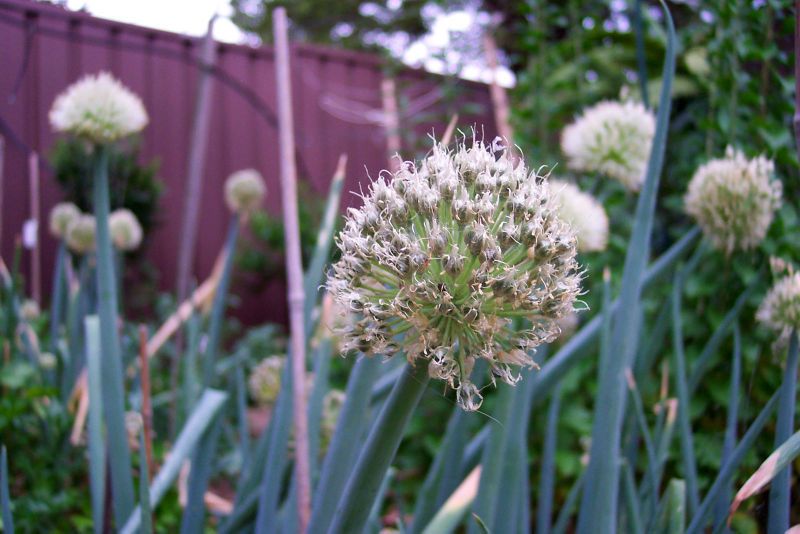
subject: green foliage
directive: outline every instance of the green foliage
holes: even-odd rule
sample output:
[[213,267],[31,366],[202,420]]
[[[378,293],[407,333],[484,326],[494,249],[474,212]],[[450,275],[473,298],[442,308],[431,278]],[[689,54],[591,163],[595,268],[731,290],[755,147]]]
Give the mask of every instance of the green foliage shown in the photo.
[[[163,192],[163,184],[158,177],[159,162],[155,161],[142,165],[138,163],[140,150],[138,141],[131,141],[126,145],[118,145],[111,148],[109,156],[110,206],[112,210],[124,207],[132,211],[140,222],[146,237],[158,223],[159,200]],[[63,189],[66,199],[76,204],[82,211],[92,212],[92,176],[89,149],[83,141],[71,138],[57,140],[51,153],[50,160],[55,170],[55,178]]]
[[233,22],[247,31],[256,33],[266,42],[273,42],[271,11],[278,6],[284,6],[292,23],[291,36],[293,40],[322,44],[329,44],[358,49],[381,49],[382,39],[401,32],[416,36],[421,35],[426,30],[421,17],[421,10],[428,3],[424,0],[408,0],[402,3],[400,8],[391,8],[391,1],[365,2],[361,0],[343,0],[331,3],[317,0],[287,1],[258,0],[254,2],[243,0],[233,0],[231,4],[234,10]]
[[[274,216],[261,209],[252,215],[249,222],[249,231],[243,234],[236,255],[236,264],[239,275],[246,283],[248,288],[259,290],[270,280],[284,275],[284,226],[280,216]],[[308,267],[312,257],[317,239],[317,234],[325,206],[324,199],[310,188],[307,183],[300,181],[298,185],[299,202],[298,207],[302,258],[304,267]],[[337,232],[342,223],[337,219],[335,228]]]

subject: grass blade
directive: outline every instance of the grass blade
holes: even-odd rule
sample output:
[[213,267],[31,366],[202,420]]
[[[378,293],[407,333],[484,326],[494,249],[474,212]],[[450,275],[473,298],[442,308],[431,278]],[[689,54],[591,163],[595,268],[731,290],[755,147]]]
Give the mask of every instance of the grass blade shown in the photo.
[[633,231],[627,251],[621,284],[620,307],[617,313],[612,341],[611,358],[595,404],[604,408],[595,413],[587,478],[579,516],[578,532],[582,534],[593,532],[608,534],[616,532],[616,516],[619,481],[618,460],[625,403],[624,369],[635,361],[637,331],[636,322],[639,313],[642,284],[650,243],[658,185],[663,163],[669,123],[671,103],[671,89],[675,68],[675,32],[670,12],[662,0],[662,6],[668,31],[668,38],[662,78],[663,79],[654,139],[645,180],[638,200]]
[[[486,523],[490,531],[495,531],[495,514],[498,507],[499,495],[502,480],[503,466],[506,459],[506,450],[510,434],[513,427],[511,417],[512,410],[518,389],[507,384],[499,384],[494,409],[492,424],[488,440],[483,452],[481,480],[477,496],[474,503],[472,512]],[[477,534],[480,526],[471,521],[468,527],[468,532]],[[506,502],[503,506],[508,506],[512,503]]]
[[701,504],[697,512],[693,517],[687,529],[687,534],[700,533],[705,525],[706,517],[711,507],[719,496],[720,492],[730,481],[739,465],[758,437],[767,421],[776,407],[780,396],[780,391],[776,391],[750,426],[732,453],[730,459],[723,466]]
[[331,359],[333,348],[332,340],[327,336],[320,339],[314,350],[315,355],[314,376],[313,386],[310,395],[308,405],[309,439],[309,453],[311,468],[312,488],[319,475],[319,462],[323,412],[325,396],[329,390],[329,375]]
[[685,504],[686,500],[686,487],[684,481],[679,479],[672,479],[669,484],[661,504],[656,532],[667,534],[682,534],[684,531],[686,516]]
[[[787,361],[780,393],[781,398],[777,409],[777,420],[775,434],[775,447],[779,448],[784,442],[790,438],[794,428],[794,420],[797,391],[798,355],[798,336],[795,330],[791,335],[789,345]],[[777,472],[771,485],[769,496],[768,534],[782,534],[789,529],[791,490],[791,468],[787,467]]]
[[624,460],[620,462],[623,475],[623,493],[625,497],[627,516],[628,521],[627,523],[628,531],[634,534],[643,534],[642,517],[639,505],[638,496],[631,466]]
[[287,354],[286,362],[281,381],[281,390],[272,417],[269,430],[269,442],[264,459],[258,491],[259,495],[256,522],[256,534],[262,534],[276,532],[278,525],[277,517],[279,509],[281,485],[287,462],[288,443],[292,428],[292,421],[293,407],[292,398],[294,385],[292,378],[293,359]]
[[426,365],[418,364],[414,367],[407,365],[406,371],[394,387],[369,435],[343,493],[335,514],[332,528],[327,532],[334,534],[361,532],[365,525],[380,485],[401,441],[406,425],[426,388],[429,378]]
[[644,27],[641,8],[642,0],[633,0],[632,13],[632,18],[635,35],[635,40],[638,80],[643,104],[649,108],[649,95],[647,79],[647,68],[645,51],[644,46]]
[[205,515],[205,503],[204,498],[212,472],[221,424],[220,417],[215,417],[202,436],[198,445],[192,454],[191,469],[189,476],[187,502],[181,522],[181,534],[191,534],[203,531]]
[[[227,399],[228,395],[224,392],[212,389],[206,389],[180,433],[166,461],[151,484],[149,493],[151,506],[154,510],[175,480],[183,464],[190,456],[203,435],[216,418]],[[141,510],[138,506],[121,530],[122,534],[133,534],[138,531],[141,524]]]
[[233,214],[230,221],[223,254],[224,256],[222,272],[215,292],[209,320],[208,337],[204,355],[203,388],[211,387],[214,376],[214,367],[219,346],[222,326],[226,308],[228,288],[230,283],[231,273],[234,260],[236,243],[241,222],[238,214]]
[[2,446],[0,461],[0,505],[3,524],[3,531],[7,534],[14,534],[14,527],[13,516],[11,510],[11,505],[8,480],[9,480],[7,460],[7,450],[5,446]]
[[322,468],[313,503],[309,532],[325,532],[333,518],[338,501],[347,483],[347,478],[358,457],[359,447],[367,426],[370,410],[371,386],[379,372],[381,364],[379,358],[361,356],[356,363],[348,381],[344,404]]
[[555,455],[557,447],[557,428],[561,398],[561,388],[557,387],[553,394],[548,412],[546,429],[544,437],[545,441],[542,454],[540,483],[539,484],[539,495],[537,508],[536,527],[537,534],[549,534],[551,526],[555,483]]
[[336,219],[339,214],[339,209],[347,162],[347,156],[343,153],[339,159],[336,170],[332,179],[329,191],[324,214],[321,222],[315,247],[310,263],[304,275],[304,290],[306,297],[304,305],[305,332],[313,332],[312,310],[317,301],[318,290],[321,283],[325,266],[327,264],[334,236]]
[[570,489],[552,530],[552,534],[563,534],[567,529],[570,518],[576,507],[585,482],[586,471],[583,471]]
[[727,334],[729,329],[738,318],[745,304],[757,286],[758,278],[756,278],[742,293],[737,299],[733,306],[725,316],[720,324],[706,344],[701,352],[700,356],[696,360],[689,379],[689,394],[693,395],[699,385],[709,366],[713,357]]
[[[634,407],[635,417],[639,430],[645,445],[645,449],[649,466],[656,466],[657,459],[655,448],[646,419],[642,401],[632,373],[628,370],[626,374],[626,378]],[[650,488],[651,495],[657,495],[658,491],[658,483],[655,477],[656,475],[655,470],[648,470],[647,477]]]
[[477,465],[447,500],[423,531],[423,534],[449,534],[453,532],[462,521],[466,515],[478,493],[481,475],[481,467]]
[[114,514],[117,526],[122,525],[131,514],[134,504],[134,492],[130,452],[124,423],[125,401],[125,391],[117,320],[118,314],[117,296],[109,224],[108,147],[97,145],[94,162],[93,195],[96,226],[97,289],[100,323],[101,360],[103,377],[102,382],[103,405],[106,422]]
[[237,424],[239,436],[239,448],[241,459],[242,470],[248,470],[250,459],[250,440],[249,427],[247,417],[247,393],[242,360],[237,362],[235,370],[235,383],[237,414]]
[[730,513],[732,515],[743,501],[753,495],[758,493],[764,489],[770,482],[774,480],[781,471],[789,466],[792,461],[800,454],[800,430],[794,434],[769,456],[749,479],[745,483],[737,493],[731,506]]
[[681,275],[688,271],[682,270],[675,278],[673,286],[671,302],[673,335],[673,360],[675,368],[673,373],[678,397],[678,422],[680,429],[682,455],[686,480],[686,487],[690,514],[694,513],[699,505],[699,492],[697,478],[697,471],[690,417],[690,397],[686,377],[686,368],[681,313],[681,293],[685,277]]
[[[732,362],[730,386],[727,419],[721,462],[722,466],[728,461],[736,444],[739,398],[739,391],[741,379],[741,335],[738,323],[735,323],[733,330],[734,346]],[[714,532],[724,525],[728,511],[728,504],[731,499],[731,485],[727,484],[723,489],[715,507],[715,523]]]
[[89,403],[88,426],[88,438],[92,516],[95,534],[102,532],[104,521],[104,506],[106,470],[106,458],[102,424],[103,420],[102,399],[102,380],[99,318],[95,315],[85,317],[85,329]]

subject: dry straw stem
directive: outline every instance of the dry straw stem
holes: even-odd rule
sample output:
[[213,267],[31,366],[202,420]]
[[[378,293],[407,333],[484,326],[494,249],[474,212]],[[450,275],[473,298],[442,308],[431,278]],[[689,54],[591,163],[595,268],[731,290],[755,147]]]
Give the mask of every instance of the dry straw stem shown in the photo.
[[76,415],[70,436],[70,443],[74,446],[79,446],[81,437],[88,413],[89,407],[89,396],[87,384],[87,371],[84,369],[79,376],[71,395],[71,402],[77,398],[78,405]]
[[279,7],[273,11],[273,26],[278,110],[281,188],[286,250],[286,267],[288,282],[288,297],[291,338],[294,434],[296,450],[295,467],[295,479],[297,487],[298,532],[305,532],[310,518],[311,498],[310,465],[305,390],[306,363],[305,358],[304,292],[297,199],[295,153],[289,58],[288,21],[285,8]]

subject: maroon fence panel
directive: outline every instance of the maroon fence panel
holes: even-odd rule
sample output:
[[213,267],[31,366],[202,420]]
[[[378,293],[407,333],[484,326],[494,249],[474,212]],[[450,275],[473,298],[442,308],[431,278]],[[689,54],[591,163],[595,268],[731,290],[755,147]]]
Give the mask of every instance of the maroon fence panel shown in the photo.
[[[158,158],[166,189],[159,207],[160,223],[146,241],[146,254],[159,272],[159,289],[170,290],[174,286],[188,147],[196,89],[200,39],[95,18],[47,4],[23,0],[0,0],[0,134],[5,139],[4,181],[0,186],[3,203],[0,254],[8,264],[18,235],[29,216],[28,155],[32,149],[43,155],[41,213],[45,215],[62,196],[46,158],[55,140],[48,123],[48,111],[56,94],[83,75],[107,69],[142,97],[151,119],[142,139],[143,159]],[[325,195],[340,152],[349,154],[345,191],[356,191],[386,166],[386,136],[381,121],[381,82],[384,63],[376,56],[309,45],[295,45],[291,53],[299,174],[319,195]],[[199,240],[193,266],[198,281],[208,276],[222,244],[229,217],[222,195],[224,181],[231,172],[251,166],[263,173],[268,185],[267,211],[277,216],[280,206],[273,55],[271,48],[217,44],[218,58],[213,74],[214,94],[209,145],[205,162]],[[409,68],[397,75],[402,127],[421,137],[432,131],[443,133],[447,114],[464,106],[478,110],[461,120],[461,124],[482,126],[487,139],[496,135],[487,86],[467,81],[457,81],[455,102],[442,88],[446,79]],[[248,323],[287,320],[284,280],[274,279],[258,296],[244,290],[237,315]],[[55,244],[42,220],[39,235],[42,248],[44,287],[48,291]],[[403,156],[410,159],[425,145],[406,146]],[[342,207],[357,204],[357,196],[345,193]],[[23,272],[29,273],[28,254],[23,254]]]

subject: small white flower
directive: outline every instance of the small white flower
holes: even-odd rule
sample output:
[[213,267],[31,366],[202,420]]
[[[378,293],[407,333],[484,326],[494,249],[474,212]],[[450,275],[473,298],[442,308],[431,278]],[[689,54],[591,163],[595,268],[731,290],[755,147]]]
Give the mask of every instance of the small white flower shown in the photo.
[[96,221],[93,215],[83,214],[73,220],[67,229],[66,236],[66,242],[69,249],[78,254],[83,254],[95,250],[96,230]]
[[136,216],[129,210],[124,208],[116,210],[109,215],[109,228],[112,241],[117,248],[122,251],[129,251],[138,248],[141,243],[143,236],[143,230]]
[[71,133],[95,143],[108,143],[141,131],[148,122],[148,117],[140,98],[129,90],[109,73],[103,72],[96,75],[87,75],[71,85],[56,98],[49,114],[50,123],[55,131]]
[[684,199],[686,210],[696,221],[714,246],[728,254],[736,250],[746,250],[755,247],[764,239],[776,211],[781,206],[782,188],[780,181],[773,179],[774,163],[763,156],[748,160],[743,153],[728,147],[724,158],[711,160],[698,168],[690,182]]
[[781,338],[786,339],[793,329],[800,331],[800,272],[792,272],[774,284],[760,305],[756,315],[757,320],[766,326],[780,334]]
[[628,189],[636,191],[640,188],[643,182],[655,132],[655,118],[652,112],[648,110],[640,103],[629,101],[623,102],[603,101],[588,109],[562,132],[561,146],[570,168],[578,171],[597,172],[618,180]]
[[577,239],[578,250],[584,252],[604,250],[607,246],[609,230],[609,221],[603,205],[591,195],[582,191],[572,183],[551,179],[550,186],[553,191],[559,217],[566,222],[571,225]]
[[58,363],[57,359],[55,355],[49,352],[44,352],[39,355],[38,360],[39,364],[43,369],[50,370],[55,369]]
[[81,213],[78,207],[74,204],[70,202],[63,202],[55,205],[50,212],[49,217],[49,228],[52,235],[60,239],[65,237],[67,229],[74,219],[78,217]]
[[245,169],[236,172],[230,175],[225,184],[225,194],[226,202],[230,210],[241,215],[246,215],[251,213],[257,209],[261,204],[266,194],[266,187],[263,178],[259,172],[253,169]]

